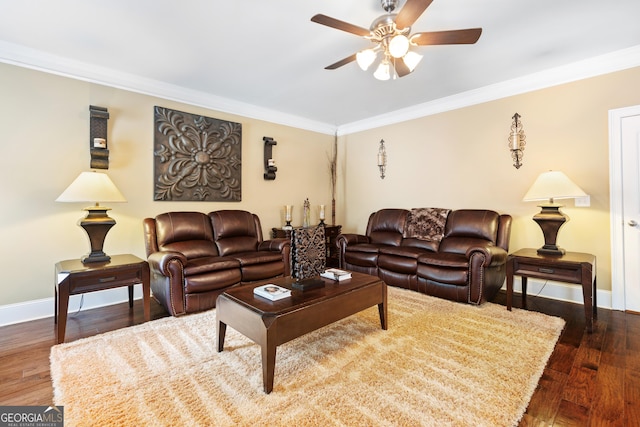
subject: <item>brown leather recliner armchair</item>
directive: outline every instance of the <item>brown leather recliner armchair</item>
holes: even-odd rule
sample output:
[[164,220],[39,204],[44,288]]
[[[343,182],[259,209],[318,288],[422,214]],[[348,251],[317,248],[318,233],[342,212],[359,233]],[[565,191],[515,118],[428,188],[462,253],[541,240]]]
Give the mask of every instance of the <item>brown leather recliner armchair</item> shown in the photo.
[[206,310],[215,307],[217,297],[226,289],[237,284],[290,275],[290,240],[283,238],[263,241],[260,221],[256,214],[240,210],[225,210],[206,214],[198,212],[170,212],[161,214],[153,218],[144,218],[143,223],[146,251],[151,273],[151,288],[154,297],[174,316]]

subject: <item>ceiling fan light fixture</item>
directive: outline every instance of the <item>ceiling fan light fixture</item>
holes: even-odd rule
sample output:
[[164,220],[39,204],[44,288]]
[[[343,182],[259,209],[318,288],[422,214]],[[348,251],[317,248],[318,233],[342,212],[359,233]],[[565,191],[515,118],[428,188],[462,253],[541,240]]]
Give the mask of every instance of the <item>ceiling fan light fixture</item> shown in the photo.
[[410,44],[409,39],[404,35],[400,34],[395,36],[390,40],[388,48],[390,54],[395,58],[401,58],[406,55],[409,49]]
[[372,49],[368,49],[361,51],[356,54],[356,59],[357,63],[362,70],[366,71],[371,65],[375,60],[377,56],[376,52]]
[[380,80],[385,81],[390,79],[390,65],[389,61],[385,58],[379,65],[373,75],[376,79]]
[[406,53],[406,54],[402,59],[405,64],[412,73],[414,70],[420,62],[422,60],[423,56],[415,52],[410,51]]

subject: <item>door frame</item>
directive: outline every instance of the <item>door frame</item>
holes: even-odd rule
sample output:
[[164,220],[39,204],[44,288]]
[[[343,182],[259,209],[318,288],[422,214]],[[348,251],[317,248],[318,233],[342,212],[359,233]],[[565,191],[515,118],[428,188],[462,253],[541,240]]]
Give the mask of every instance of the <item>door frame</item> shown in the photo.
[[612,309],[617,310],[626,310],[624,271],[624,232],[623,197],[622,183],[623,179],[622,168],[622,137],[621,126],[624,118],[632,116],[640,115],[640,105],[609,110],[609,159],[610,191],[610,220],[611,242],[611,275]]

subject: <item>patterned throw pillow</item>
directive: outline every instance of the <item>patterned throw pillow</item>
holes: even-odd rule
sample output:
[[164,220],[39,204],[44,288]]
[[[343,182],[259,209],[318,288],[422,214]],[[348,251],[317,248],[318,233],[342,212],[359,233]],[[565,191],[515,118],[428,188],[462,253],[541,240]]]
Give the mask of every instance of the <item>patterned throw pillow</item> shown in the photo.
[[447,218],[451,210],[439,208],[413,208],[410,212],[406,228],[403,237],[408,238],[416,238],[422,240],[437,242],[441,241],[443,237]]

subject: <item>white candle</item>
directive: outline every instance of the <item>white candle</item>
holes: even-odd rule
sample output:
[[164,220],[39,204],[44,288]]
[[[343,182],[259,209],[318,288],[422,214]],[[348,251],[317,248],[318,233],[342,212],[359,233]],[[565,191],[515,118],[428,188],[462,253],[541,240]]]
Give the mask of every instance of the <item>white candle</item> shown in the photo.
[[106,139],[102,138],[94,138],[93,143],[94,148],[106,148]]
[[286,221],[291,221],[292,207],[292,205],[287,205],[285,206],[286,212],[285,217]]
[[319,216],[320,220],[324,220],[325,218],[325,205],[320,205],[320,211]]
[[384,157],[385,157],[383,153],[379,153],[378,156],[378,166],[380,166],[384,165],[384,161],[385,161]]
[[512,137],[512,145],[511,149],[514,150],[518,150],[519,148],[519,134],[514,130]]
[[268,159],[268,166],[271,167],[275,166],[275,162],[274,159]]

